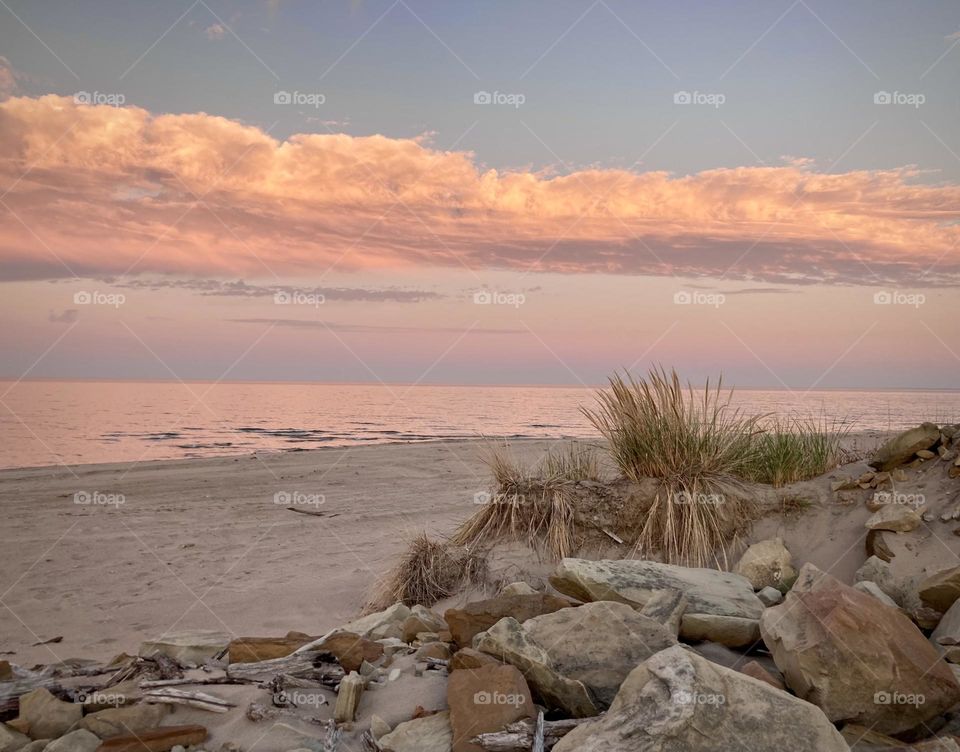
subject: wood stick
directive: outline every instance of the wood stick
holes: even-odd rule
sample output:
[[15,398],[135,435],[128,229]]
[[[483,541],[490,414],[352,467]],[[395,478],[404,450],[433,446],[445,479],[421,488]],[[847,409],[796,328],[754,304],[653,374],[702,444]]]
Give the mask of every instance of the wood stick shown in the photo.
[[235,704],[209,694],[196,691],[192,692],[168,688],[159,688],[143,694],[144,702],[175,704],[179,704],[220,713],[228,712],[230,708],[236,707]]
[[[481,734],[470,740],[489,752],[530,752],[535,740],[536,724],[528,719],[510,724],[503,731]],[[543,721],[543,750],[550,750],[564,736],[581,723],[592,719],[566,719],[558,721]]]
[[542,710],[540,710],[537,716],[531,748],[531,752],[544,752],[545,748],[544,731],[544,714]]
[[180,745],[185,747],[200,744],[206,740],[208,735],[207,729],[200,725],[184,725],[157,728],[135,734],[114,737],[103,741],[98,748],[96,752],[168,752],[173,746]]

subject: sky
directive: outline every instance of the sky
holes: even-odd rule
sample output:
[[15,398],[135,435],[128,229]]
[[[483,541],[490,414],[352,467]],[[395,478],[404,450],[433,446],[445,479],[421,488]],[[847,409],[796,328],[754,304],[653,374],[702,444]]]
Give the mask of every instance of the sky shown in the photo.
[[712,3],[606,0],[499,2],[204,0],[66,2],[2,0],[0,20],[0,378],[172,379],[596,385],[617,369],[642,371],[659,362],[696,381],[722,373],[727,382],[748,387],[956,388],[960,348],[957,285],[960,280],[960,7],[956,3],[804,0]]

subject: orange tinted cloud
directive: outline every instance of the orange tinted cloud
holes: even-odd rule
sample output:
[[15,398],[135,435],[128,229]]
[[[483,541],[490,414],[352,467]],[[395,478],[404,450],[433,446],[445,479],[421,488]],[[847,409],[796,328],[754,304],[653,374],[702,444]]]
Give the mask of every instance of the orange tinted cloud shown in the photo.
[[0,167],[6,216],[0,232],[0,258],[7,278],[152,272],[260,277],[318,274],[335,265],[340,270],[412,265],[544,271],[703,275],[783,281],[955,283],[959,280],[960,186],[920,184],[915,169],[818,174],[800,159],[783,166],[716,169],[678,178],[666,173],[591,169],[560,176],[524,171],[481,171],[470,153],[435,150],[425,140],[300,134],[280,142],[254,127],[207,114],[153,115],[137,107],[77,105],[72,98],[49,95],[37,99],[22,97],[0,102]]

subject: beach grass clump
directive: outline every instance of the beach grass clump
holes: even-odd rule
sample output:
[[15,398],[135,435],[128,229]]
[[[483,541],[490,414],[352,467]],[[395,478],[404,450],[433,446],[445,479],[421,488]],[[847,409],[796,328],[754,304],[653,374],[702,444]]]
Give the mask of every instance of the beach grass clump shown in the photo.
[[483,585],[486,580],[488,568],[485,558],[446,541],[432,539],[425,533],[420,533],[414,537],[405,553],[385,577],[378,583],[366,609],[370,612],[382,609],[401,601],[408,606],[420,604],[429,607],[438,601],[456,594],[467,584]]
[[754,437],[755,449],[753,459],[744,476],[748,479],[778,487],[819,476],[833,469],[840,463],[842,456],[841,443],[846,432],[839,424],[830,426],[824,421],[796,419],[773,419]]
[[644,556],[657,552],[670,562],[699,565],[708,564],[731,541],[753,515],[752,503],[742,481],[756,462],[756,437],[759,419],[731,406],[731,393],[724,393],[721,379],[714,387],[708,382],[701,392],[682,385],[676,372],[657,367],[649,371],[645,379],[616,375],[610,379],[609,390],[598,392],[596,409],[584,409],[584,414],[607,441],[612,458],[626,478],[639,482],[646,477],[660,480],[660,487],[640,526],[635,549]]
[[574,508],[570,491],[572,485],[582,480],[602,481],[603,473],[600,458],[591,447],[574,442],[549,452],[536,466],[525,465],[502,446],[491,446],[485,460],[494,478],[494,489],[491,493],[477,495],[481,506],[453,535],[452,542],[474,550],[485,548],[502,540],[519,540],[530,546],[545,549],[554,560],[570,555],[575,549]]

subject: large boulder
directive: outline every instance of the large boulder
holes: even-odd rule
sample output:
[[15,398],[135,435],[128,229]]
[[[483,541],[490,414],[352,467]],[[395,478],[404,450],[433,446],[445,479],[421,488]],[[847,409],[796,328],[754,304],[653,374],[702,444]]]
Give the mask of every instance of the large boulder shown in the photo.
[[910,460],[918,451],[931,449],[940,437],[940,430],[936,424],[925,422],[919,426],[908,430],[890,439],[878,449],[868,464],[878,471],[889,471]]
[[162,722],[170,712],[170,706],[162,704],[139,703],[127,706],[106,709],[85,715],[75,727],[90,731],[102,739],[141,732],[160,726]]
[[573,605],[570,601],[554,596],[538,593],[522,595],[503,595],[493,598],[468,603],[461,609],[448,609],[444,616],[453,640],[461,648],[470,646],[475,635],[489,628],[505,617],[511,617],[521,622],[539,615],[553,612]]
[[766,587],[784,588],[796,578],[796,571],[792,565],[792,557],[781,538],[773,538],[755,543],[746,550],[735,568],[735,572],[749,580],[755,590],[759,591]]
[[100,738],[91,732],[84,729],[78,729],[52,741],[44,747],[44,752],[96,752],[101,744]]
[[6,724],[0,723],[0,752],[17,752],[32,742],[29,737],[13,729],[9,728]]
[[919,595],[924,604],[942,613],[950,609],[960,596],[960,565],[936,572],[919,583]]
[[378,742],[383,752],[451,752],[453,741],[449,711],[442,712],[401,723],[391,732],[379,738]]
[[[866,528],[871,531],[909,532],[915,529],[921,524],[922,520],[919,514],[905,504],[887,504],[882,507],[871,516],[865,524]],[[875,539],[871,544],[875,548],[877,546]]]
[[212,630],[190,630],[176,633],[168,634],[156,640],[142,642],[138,653],[140,657],[149,658],[159,653],[171,658],[182,666],[191,665],[203,665],[206,661],[211,660],[226,649],[231,640],[230,635]]
[[553,748],[555,752],[714,752],[718,750],[748,750],[758,752],[847,752],[848,746],[819,709],[763,682],[713,663],[680,646],[674,646],[652,656],[629,674],[609,710],[602,718],[582,724],[568,734]]
[[960,687],[948,666],[915,625],[898,610],[888,607],[872,596],[841,583],[808,563],[783,604],[767,610],[761,619],[761,634],[788,686],[795,694],[818,705],[831,721],[863,724],[888,735],[910,730],[951,708],[960,698]]
[[[399,602],[384,610],[368,614],[344,625],[339,629],[343,631],[355,633],[363,637],[374,639],[391,636],[399,637],[402,624],[411,615],[411,609],[404,604]],[[389,634],[391,630],[395,630],[397,634]]]
[[81,704],[61,701],[44,688],[39,688],[21,696],[19,702],[19,719],[25,723],[30,739],[55,739],[63,735],[81,719],[83,710]]
[[640,610],[662,590],[676,590],[685,594],[686,606],[680,622],[680,636],[686,639],[703,639],[704,620],[695,620],[695,615],[726,616],[757,621],[764,610],[764,605],[757,597],[750,581],[741,575],[704,568],[690,568],[650,561],[632,560],[606,560],[594,561],[567,558],[561,561],[556,572],[549,580],[558,591],[584,601],[613,601],[623,603]]
[[473,737],[483,733],[502,730],[506,725],[521,719],[534,717],[536,712],[527,683],[518,669],[510,665],[490,665],[473,670],[453,672],[450,676],[447,691],[447,700],[453,737],[453,752],[484,752],[482,747],[470,741]]
[[358,671],[365,660],[372,663],[380,659],[384,653],[383,645],[362,637],[355,633],[339,631],[329,635],[315,647],[319,651],[324,651],[333,654],[346,672]]
[[[585,687],[594,706],[605,709],[612,701],[624,680],[633,668],[656,652],[676,643],[676,639],[667,627],[624,604],[606,601],[586,604],[575,609],[564,609],[528,620],[518,627],[523,639],[518,639],[517,630],[512,624],[499,623],[478,637],[478,649],[517,666],[526,676],[532,687],[541,695],[547,695],[556,682],[556,675]],[[542,686],[541,674],[548,676],[547,687]],[[538,670],[530,670],[530,664],[538,664]]]

